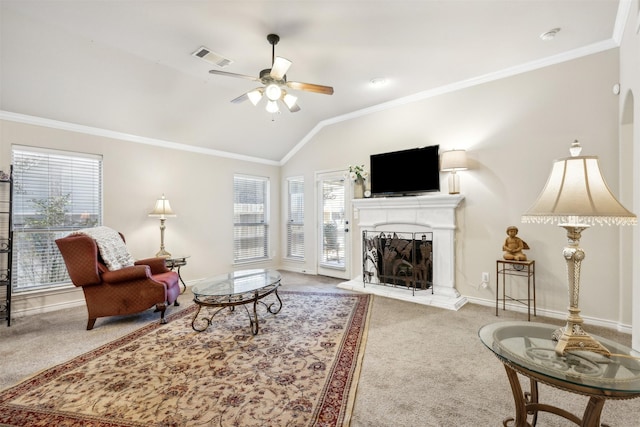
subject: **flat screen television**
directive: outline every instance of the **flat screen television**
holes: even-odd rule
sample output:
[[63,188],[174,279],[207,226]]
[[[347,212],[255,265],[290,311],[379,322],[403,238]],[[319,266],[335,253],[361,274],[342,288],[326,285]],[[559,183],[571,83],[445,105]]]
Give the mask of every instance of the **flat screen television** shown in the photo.
[[370,155],[370,189],[372,197],[414,195],[421,193],[440,191],[439,156],[439,145],[434,145],[421,148],[411,149]]

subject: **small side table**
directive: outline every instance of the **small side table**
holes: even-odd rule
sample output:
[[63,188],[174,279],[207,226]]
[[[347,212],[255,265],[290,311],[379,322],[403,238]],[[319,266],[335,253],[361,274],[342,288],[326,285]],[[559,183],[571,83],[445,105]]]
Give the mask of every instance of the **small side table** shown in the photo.
[[187,258],[191,257],[189,255],[183,256],[177,257],[173,256],[165,260],[166,267],[173,271],[175,268],[179,278],[179,279],[182,284],[183,288],[182,293],[186,292],[186,285],[181,275],[180,271],[181,267],[187,265]]
[[[556,415],[581,427],[596,427],[605,426],[601,421],[601,413],[607,399],[632,399],[640,397],[640,361],[630,357],[632,349],[604,338],[593,336],[612,353],[610,358],[586,351],[572,351],[563,356],[558,356],[555,352],[556,342],[551,338],[557,327],[549,324],[519,321],[521,322],[500,322],[484,326],[479,331],[479,337],[486,347],[494,353],[503,364],[511,387],[515,406],[515,416],[504,419],[503,426],[524,427],[536,426],[538,414],[544,412]],[[575,401],[575,395],[588,396],[589,400],[581,417],[560,407],[541,402],[538,382],[570,393],[566,400]],[[524,393],[518,373],[529,379],[529,391]],[[558,399],[554,397],[551,403],[557,403]],[[529,423],[528,415],[533,417]]]
[[[503,311],[506,307],[505,301],[509,300],[517,302],[527,306],[528,314],[528,321],[531,321],[531,304],[533,301],[533,310],[534,316],[537,316],[536,309],[535,265],[535,260],[520,261],[500,259],[496,263],[496,316],[498,316],[499,301],[502,299]],[[515,298],[505,294],[505,276],[518,276],[527,278],[527,298]],[[502,298],[499,297],[500,293],[500,277],[502,277]]]

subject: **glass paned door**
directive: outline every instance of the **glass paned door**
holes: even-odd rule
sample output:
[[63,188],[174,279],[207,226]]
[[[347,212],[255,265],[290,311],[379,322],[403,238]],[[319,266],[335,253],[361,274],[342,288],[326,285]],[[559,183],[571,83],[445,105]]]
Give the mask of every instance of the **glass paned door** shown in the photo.
[[317,217],[318,237],[318,274],[334,277],[348,279],[350,278],[350,250],[351,246],[350,237],[350,198],[348,197],[349,183],[344,177],[344,171],[318,174],[318,213]]

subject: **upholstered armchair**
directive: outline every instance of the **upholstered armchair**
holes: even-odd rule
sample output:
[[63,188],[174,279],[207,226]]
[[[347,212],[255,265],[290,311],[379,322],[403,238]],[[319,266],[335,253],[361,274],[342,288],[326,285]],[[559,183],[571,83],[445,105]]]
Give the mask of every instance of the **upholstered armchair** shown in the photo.
[[[96,240],[88,235],[76,234],[55,240],[63,257],[70,277],[74,285],[83,289],[88,311],[87,330],[91,330],[97,318],[101,317],[132,314],[144,311],[154,306],[160,313],[161,323],[166,323],[164,316],[167,305],[179,306],[177,299],[180,293],[178,274],[166,268],[164,258],[152,258],[136,261],[132,265],[109,271],[100,254]],[[125,237],[120,234],[123,242]]]

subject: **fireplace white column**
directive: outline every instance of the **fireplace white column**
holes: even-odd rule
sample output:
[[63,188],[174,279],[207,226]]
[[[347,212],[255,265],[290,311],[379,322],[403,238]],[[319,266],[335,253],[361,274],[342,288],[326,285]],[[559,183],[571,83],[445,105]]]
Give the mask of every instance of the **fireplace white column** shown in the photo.
[[[414,297],[410,290],[393,288],[385,285],[364,284],[362,280],[362,262],[357,270],[359,274],[356,278],[338,286],[343,288],[372,293],[456,310],[466,303],[466,298],[461,297],[455,286],[455,251],[456,209],[464,198],[462,195],[436,194],[422,196],[356,199],[352,201],[354,209],[354,221],[360,226],[360,231],[411,232],[433,232],[433,295],[427,290],[416,292]],[[354,244],[361,249],[362,241],[361,235],[357,240],[354,235]]]

